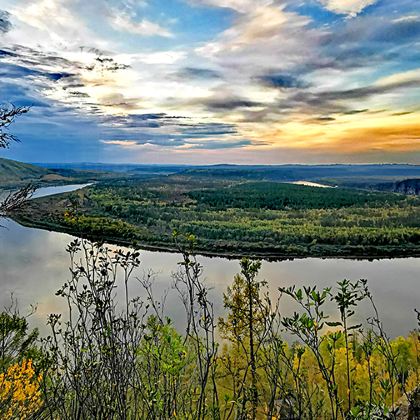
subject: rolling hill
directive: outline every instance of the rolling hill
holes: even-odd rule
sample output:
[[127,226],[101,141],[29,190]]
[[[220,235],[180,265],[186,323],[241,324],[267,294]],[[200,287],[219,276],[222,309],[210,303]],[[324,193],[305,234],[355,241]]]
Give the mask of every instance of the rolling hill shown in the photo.
[[41,181],[50,174],[49,170],[34,165],[28,164],[6,159],[0,158],[0,188],[7,188],[16,186],[32,182],[37,182]]

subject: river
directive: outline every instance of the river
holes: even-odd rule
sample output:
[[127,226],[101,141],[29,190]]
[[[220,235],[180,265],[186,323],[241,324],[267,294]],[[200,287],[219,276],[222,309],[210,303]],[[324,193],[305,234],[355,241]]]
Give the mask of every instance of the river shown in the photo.
[[[417,326],[414,308],[420,309],[420,289],[419,284],[420,258],[369,260],[330,259],[308,258],[299,260],[272,262],[263,262],[260,278],[267,280],[270,291],[275,295],[279,286],[304,285],[323,287],[330,286],[343,279],[356,280],[362,278],[367,279],[371,290],[374,296],[387,332],[392,336],[404,335]],[[44,333],[48,313],[60,313],[64,308],[62,299],[55,296],[55,292],[69,277],[68,263],[69,259],[64,249],[74,237],[66,234],[24,227],[11,220],[2,220],[0,232],[0,307],[10,304],[10,293],[18,300],[20,310],[23,314],[33,305],[37,306],[36,313],[30,318],[32,325],[37,325]],[[184,320],[184,313],[178,296],[172,287],[172,273],[177,270],[177,264],[180,260],[180,255],[172,253],[141,251],[142,264],[134,274],[130,291],[132,295],[142,295],[143,291],[134,277],[141,277],[151,269],[155,274],[155,288],[157,295],[163,294],[165,290],[169,290],[166,302],[167,311],[177,327],[182,327]],[[212,288],[211,296],[215,303],[215,310],[218,315],[223,313],[222,295],[239,269],[239,261],[222,258],[197,257],[204,268],[204,276],[208,284]],[[38,190],[37,196],[48,195],[77,189],[81,186],[65,186]],[[367,304],[363,304],[358,307],[354,321],[365,321],[367,317],[372,316],[372,312]],[[294,309],[285,299],[281,307],[283,313],[288,314]]]

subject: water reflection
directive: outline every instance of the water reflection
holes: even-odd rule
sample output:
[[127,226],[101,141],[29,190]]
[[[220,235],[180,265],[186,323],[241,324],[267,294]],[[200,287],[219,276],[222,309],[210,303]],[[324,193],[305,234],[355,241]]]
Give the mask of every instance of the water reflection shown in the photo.
[[[314,285],[325,287],[345,278],[352,280],[366,278],[374,295],[388,332],[393,336],[406,334],[416,326],[414,308],[420,308],[420,291],[418,275],[420,267],[420,258],[367,261],[359,261],[339,259],[310,259],[276,262],[264,262],[261,272],[261,278],[267,280],[271,293],[276,294],[279,286],[299,285]],[[55,291],[69,278],[68,263],[69,259],[64,249],[73,238],[70,235],[23,227],[12,221],[6,219],[0,232],[0,307],[9,304],[11,292],[18,300],[21,308],[28,308],[32,304],[37,304],[37,311],[31,322],[45,331],[46,316],[52,312],[61,312],[64,308],[62,299],[55,296]],[[167,312],[174,320],[177,327],[181,328],[184,321],[184,313],[178,295],[171,287],[173,282],[171,273],[177,270],[180,255],[169,253],[142,251],[142,265],[134,273],[130,289],[132,294],[144,295],[140,284],[134,278],[140,278],[151,269],[155,274],[155,286],[156,296],[162,295],[165,290],[169,290],[166,304]],[[219,258],[198,257],[204,267],[206,281],[212,289],[211,295],[214,300],[216,313],[220,315],[223,311],[222,298],[223,293],[239,269],[238,261]],[[358,320],[364,320],[372,314],[367,305],[361,305],[356,315]],[[293,308],[286,300],[282,307],[283,313],[289,313]]]
[[56,187],[53,186],[49,187],[40,188],[36,190],[32,197],[33,198],[38,198],[62,193],[74,191],[92,185],[92,183],[87,183],[83,184],[74,184]]

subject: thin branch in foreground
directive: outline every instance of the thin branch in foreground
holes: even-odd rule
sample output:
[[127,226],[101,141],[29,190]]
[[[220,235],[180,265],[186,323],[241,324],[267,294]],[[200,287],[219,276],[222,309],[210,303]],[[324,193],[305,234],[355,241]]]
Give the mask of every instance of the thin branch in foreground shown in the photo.
[[29,184],[16,191],[12,192],[8,194],[6,198],[0,203],[0,216],[4,216],[12,212],[22,208],[33,195],[36,189],[36,188],[33,184]]
[[28,112],[30,108],[28,107],[16,107],[14,104],[9,106],[4,106],[0,107],[0,148],[8,148],[11,142],[19,142],[19,139],[12,134],[7,131],[8,127],[13,123],[16,117]]

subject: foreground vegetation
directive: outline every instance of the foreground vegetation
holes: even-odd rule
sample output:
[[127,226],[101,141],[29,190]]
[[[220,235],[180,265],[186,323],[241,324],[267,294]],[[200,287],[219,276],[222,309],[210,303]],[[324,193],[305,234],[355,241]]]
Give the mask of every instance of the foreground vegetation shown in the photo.
[[198,238],[196,250],[208,254],[249,255],[269,257],[333,256],[354,257],[409,256],[420,255],[420,198],[398,194],[373,192],[336,188],[320,188],[270,182],[246,182],[214,177],[191,177],[175,175],[152,180],[142,181],[121,180],[117,182],[99,184],[77,192],[35,200],[24,210],[12,217],[24,224],[65,231],[90,239],[111,241],[121,244],[140,244],[163,249],[173,248],[171,238],[173,230],[192,233]]
[[[24,418],[77,419],[359,419],[414,418],[419,415],[420,355],[420,330],[415,330],[407,337],[388,338],[366,281],[341,281],[332,289],[302,288],[280,288],[277,296],[269,295],[263,282],[258,277],[261,262],[243,259],[240,264],[240,271],[224,294],[226,316],[216,320],[203,276],[203,269],[194,256],[194,238],[174,237],[183,257],[173,281],[185,309],[185,332],[178,332],[165,315],[164,300],[154,296],[151,276],[139,279],[144,289],[144,298],[130,296],[128,290],[134,271],[140,264],[140,254],[135,251],[111,251],[105,247],[78,240],[68,246],[71,264],[70,278],[57,293],[68,306],[64,314],[51,314],[48,320],[51,330],[50,336],[39,340],[36,332],[29,333],[27,320],[12,310],[0,314],[0,417],[6,419]],[[352,321],[361,301],[369,301],[372,307],[372,317],[362,325]],[[281,310],[283,299],[291,299],[297,305],[294,313],[286,314]],[[327,302],[335,302],[336,313],[326,313]],[[293,338],[286,342],[285,334]],[[121,294],[116,296],[117,285]]]

